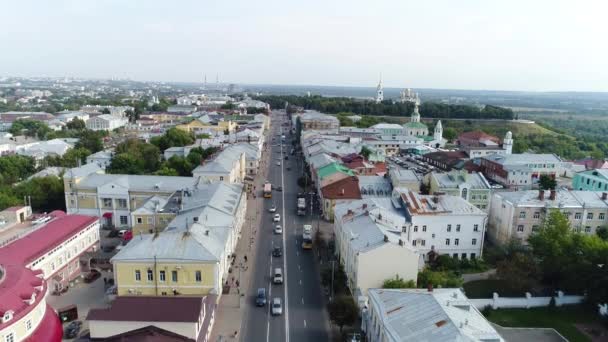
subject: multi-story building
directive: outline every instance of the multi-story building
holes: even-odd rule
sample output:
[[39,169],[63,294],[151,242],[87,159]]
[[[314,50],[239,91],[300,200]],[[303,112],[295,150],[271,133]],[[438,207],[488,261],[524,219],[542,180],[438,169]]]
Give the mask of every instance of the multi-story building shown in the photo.
[[62,327],[54,310],[46,304],[45,297],[48,291],[60,290],[80,275],[82,266],[80,258],[83,253],[96,250],[99,243],[99,218],[79,215],[67,215],[59,210],[49,214],[51,221],[34,229],[24,237],[17,239],[0,249],[0,341],[60,341],[62,336]]
[[398,124],[383,123],[379,123],[370,127],[372,129],[379,131],[381,135],[389,136],[396,135],[406,135],[406,131],[404,127]]
[[194,134],[198,134],[205,133],[210,131],[219,133],[223,133],[227,131],[229,133],[233,133],[236,129],[238,125],[235,121],[228,120],[226,121],[218,121],[217,124],[213,124],[207,123],[197,119],[193,120],[193,121],[175,126],[178,129],[188,132],[193,132]]
[[220,294],[224,283],[228,276],[230,257],[234,251],[245,219],[246,199],[243,184],[214,183],[188,192],[182,197],[174,218],[163,231],[151,234],[141,234],[134,238],[116,255],[111,259],[119,296],[132,295],[154,296],[175,295],[195,295]]
[[499,138],[485,133],[481,131],[471,131],[469,132],[465,132],[459,135],[456,142],[460,149],[461,150],[466,152],[470,158],[478,158],[494,154],[504,155],[512,153],[513,141],[511,132],[508,131],[502,144]]
[[607,224],[608,206],[608,193],[604,192],[559,190],[545,191],[527,190],[529,191],[505,192],[498,192],[493,195],[489,216],[488,237],[495,243],[504,244],[513,239],[518,240],[525,244],[529,236],[542,226],[544,220],[551,210],[559,210],[567,216],[573,229],[579,232],[587,234],[595,234],[598,228]]
[[381,287],[385,280],[398,276],[403,279],[416,281],[419,267],[423,264],[418,251],[413,248],[405,237],[399,220],[392,220],[390,211],[384,208],[391,205],[390,199],[383,198],[357,201],[358,207],[347,205],[338,205],[335,212],[334,225],[334,233],[336,237],[336,252],[347,276],[347,284],[356,298],[367,295],[367,289]]
[[427,184],[429,184],[429,193],[443,193],[454,196],[459,196],[483,211],[487,212],[490,208],[491,194],[492,187],[482,174],[475,172],[469,173],[465,171],[457,171],[455,170],[447,173],[432,172],[425,176]]
[[593,170],[589,170],[580,172],[575,174],[572,181],[572,188],[576,190],[599,191],[608,191],[608,169],[597,169]]
[[247,154],[242,147],[239,147],[232,145],[223,150],[211,161],[197,167],[192,171],[193,177],[199,179],[204,183],[220,182],[233,183],[243,183],[247,172]]
[[[334,217],[334,207],[338,204],[355,200],[361,199],[361,192],[359,186],[359,179],[355,176],[345,176],[322,187],[320,192],[323,211],[323,219],[331,221]],[[341,175],[340,173],[335,175]],[[331,176],[327,177],[331,179]]]
[[398,154],[401,150],[405,150],[412,147],[423,144],[424,139],[414,136],[407,135],[389,136],[382,135],[374,138],[369,138],[363,141],[363,145],[370,146],[376,149],[382,149],[385,156],[392,156]]
[[554,154],[536,154],[525,153],[521,154],[507,154],[503,155],[495,154],[485,156],[480,159],[480,166],[482,171],[486,177],[506,187],[513,189],[530,189],[533,184],[537,183],[540,177],[544,175],[554,178],[559,177],[562,166],[562,160]]
[[82,169],[95,164],[88,164],[80,168],[72,169],[64,174],[64,184],[67,212],[71,214],[81,214],[102,217],[102,226],[132,227],[131,212],[139,208],[152,197],[156,195],[168,197],[177,191],[187,189],[194,189],[198,182],[198,178],[186,177],[107,174],[91,173]]
[[[300,122],[303,130],[338,130],[340,126],[339,121],[336,117],[328,115],[315,111],[307,111],[298,115],[298,117]],[[293,122],[295,123],[297,120],[296,118]]]
[[86,123],[87,129],[97,131],[101,130],[105,130],[110,131],[127,125],[128,121],[126,118],[109,114],[103,114],[90,118]]
[[421,181],[419,177],[414,171],[397,167],[394,167],[389,170],[389,175],[391,183],[394,188],[406,188],[419,193],[420,189]]
[[369,302],[368,309],[364,310],[362,317],[362,327],[366,335],[366,341],[374,342],[431,341],[466,341],[489,342],[504,342],[504,339],[468,299],[460,289],[380,289],[369,289]]

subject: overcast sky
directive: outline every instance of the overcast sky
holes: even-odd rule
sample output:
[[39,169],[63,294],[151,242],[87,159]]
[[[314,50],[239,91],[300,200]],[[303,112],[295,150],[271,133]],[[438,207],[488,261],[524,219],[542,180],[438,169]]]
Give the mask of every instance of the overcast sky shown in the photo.
[[608,1],[514,0],[397,0],[393,1],[371,0],[194,0],[190,1],[78,0],[28,1],[3,1],[0,12],[0,75],[26,76],[125,77],[140,80],[182,81],[200,81],[205,72],[211,82],[219,72],[221,82],[244,83],[375,86],[381,72],[386,87],[444,88],[467,89],[608,91]]

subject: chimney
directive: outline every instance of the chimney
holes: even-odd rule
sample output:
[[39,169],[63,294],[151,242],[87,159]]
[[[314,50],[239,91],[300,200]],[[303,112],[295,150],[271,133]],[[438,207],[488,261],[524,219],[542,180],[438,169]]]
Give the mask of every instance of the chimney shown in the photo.
[[[367,207],[367,203],[365,203],[362,205],[362,209],[364,209],[364,211]],[[606,193],[603,194],[606,195]]]
[[602,194],[602,200],[607,200],[608,198],[608,193],[604,192]]
[[550,190],[550,200],[555,200],[556,198],[556,190],[552,189],[554,190]]
[[539,191],[539,200],[543,201],[544,199],[544,191],[545,190],[541,189]]
[[352,215],[353,213],[354,212],[350,209],[347,210],[347,215]]
[[429,283],[427,287],[427,291],[429,292],[433,292],[433,287],[432,283]]
[[384,235],[384,242],[388,242],[389,240],[387,235]]

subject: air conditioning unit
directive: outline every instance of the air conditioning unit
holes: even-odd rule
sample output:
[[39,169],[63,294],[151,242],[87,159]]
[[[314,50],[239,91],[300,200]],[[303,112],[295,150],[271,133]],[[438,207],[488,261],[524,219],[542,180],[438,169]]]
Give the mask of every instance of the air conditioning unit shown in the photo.
[[178,270],[182,269],[182,266],[176,266],[175,269],[179,269]]

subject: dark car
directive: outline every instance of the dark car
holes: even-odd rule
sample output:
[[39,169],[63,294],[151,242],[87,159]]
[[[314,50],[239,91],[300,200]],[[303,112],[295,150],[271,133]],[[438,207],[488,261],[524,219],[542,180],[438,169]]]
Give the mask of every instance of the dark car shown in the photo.
[[265,306],[266,304],[266,293],[265,288],[260,288],[257,290],[256,301],[255,299],[256,306]]
[[287,155],[286,157],[285,155],[284,160],[288,160],[289,159]]
[[281,257],[282,255],[282,248],[280,247],[274,247],[272,252],[272,256],[275,257]]
[[108,233],[107,237],[110,238],[115,238],[119,236],[119,231],[115,229],[113,229]]
[[91,283],[101,276],[101,274],[98,270],[92,269],[91,271],[84,276],[84,282],[87,283]]
[[113,252],[116,248],[115,246],[111,245],[105,245],[101,247],[102,251],[108,253]]
[[66,327],[64,331],[64,338],[69,338],[69,339],[77,337],[80,331],[82,326],[82,322],[80,321],[71,321]]
[[280,191],[282,191],[282,187],[281,186],[277,186],[273,189],[276,191],[282,192]]

